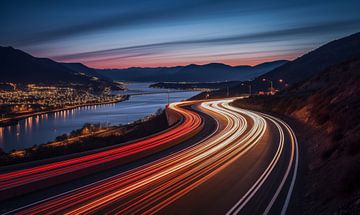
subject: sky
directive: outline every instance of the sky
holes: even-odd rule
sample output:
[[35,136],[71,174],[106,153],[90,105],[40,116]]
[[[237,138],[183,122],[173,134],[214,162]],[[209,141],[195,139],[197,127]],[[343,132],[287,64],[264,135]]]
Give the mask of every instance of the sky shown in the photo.
[[88,0],[84,1],[70,0],[55,1],[51,0],[0,0],[0,46],[11,46],[25,51],[37,57],[47,57],[62,62],[80,62],[95,68],[157,67],[193,64],[203,64],[214,62],[232,65],[255,65],[263,62],[283,59],[292,60],[330,41],[360,31],[360,0],[353,0],[320,0],[289,0],[285,1],[273,0],[258,0],[254,1],[232,0],[115,0],[100,1]]

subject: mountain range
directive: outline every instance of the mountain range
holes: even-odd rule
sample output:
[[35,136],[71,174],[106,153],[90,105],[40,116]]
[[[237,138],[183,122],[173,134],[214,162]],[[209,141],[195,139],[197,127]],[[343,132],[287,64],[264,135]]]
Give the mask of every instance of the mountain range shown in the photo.
[[165,67],[153,68],[142,68],[136,67],[124,69],[109,69],[97,70],[100,74],[108,77],[114,80],[144,82],[210,82],[221,81],[244,80],[249,80],[263,74],[288,62],[285,60],[276,61],[263,63],[255,66],[231,66],[219,63],[213,63],[202,65],[191,64],[186,66]]
[[0,47],[0,69],[2,73],[0,80],[2,83],[11,82],[25,84],[29,83],[48,84],[70,84],[78,86],[83,86],[95,88],[102,88],[109,85],[115,89],[117,85],[111,80],[141,82],[158,82],[163,81],[186,82],[208,82],[240,80],[249,80],[254,78],[288,62],[284,60],[263,63],[255,66],[231,66],[219,63],[213,63],[202,65],[191,64],[186,66],[165,67],[153,68],[142,68],[136,67],[125,69],[96,69],[88,67],[80,63],[60,63],[47,58],[37,58],[23,51],[10,47]]
[[[70,84],[98,88],[109,86],[115,87],[117,85],[110,79],[125,81],[150,82],[210,82],[233,81],[242,81],[253,80],[244,85],[231,86],[230,92],[236,95],[241,93],[248,92],[247,84],[251,82],[253,92],[264,91],[268,90],[270,85],[269,82],[271,80],[275,88],[280,90],[305,80],[327,68],[355,56],[360,56],[360,32],[328,43],[290,62],[282,60],[264,63],[254,66],[231,66],[219,63],[213,63],[202,65],[191,64],[186,66],[165,67],[153,68],[142,68],[136,67],[124,69],[98,69],[90,68],[80,63],[59,63],[47,58],[36,58],[20,50],[15,49],[11,47],[0,47],[0,67],[1,73],[0,82],[33,83],[39,83],[52,84],[57,83]],[[221,90],[213,93],[222,96]],[[266,78],[266,82],[262,81]]]

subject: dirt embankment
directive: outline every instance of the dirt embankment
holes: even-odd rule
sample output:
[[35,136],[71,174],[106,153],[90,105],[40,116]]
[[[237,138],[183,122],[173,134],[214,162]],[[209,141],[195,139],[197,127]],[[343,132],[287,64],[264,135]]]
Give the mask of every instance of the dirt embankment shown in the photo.
[[241,107],[279,113],[292,117],[304,125],[306,129],[303,129],[301,143],[307,156],[305,178],[304,211],[310,213],[358,212],[360,207],[360,96],[360,57],[327,69],[314,78],[299,84],[293,88],[276,96],[261,96],[240,100],[235,103]]

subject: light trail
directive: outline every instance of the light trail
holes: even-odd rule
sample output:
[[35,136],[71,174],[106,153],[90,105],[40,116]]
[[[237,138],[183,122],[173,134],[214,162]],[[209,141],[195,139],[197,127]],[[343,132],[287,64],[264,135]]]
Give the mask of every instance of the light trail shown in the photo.
[[[189,138],[200,130],[202,124],[202,120],[200,116],[194,112],[181,108],[185,105],[191,105],[193,102],[178,102],[169,105],[169,109],[174,111],[182,116],[183,122],[174,128],[169,129],[164,132],[154,135],[139,141],[127,144],[111,149],[75,158],[25,169],[2,174],[0,174],[0,189],[1,199],[12,196],[13,189],[22,186],[28,185],[32,183],[41,183],[45,180],[57,181],[53,177],[62,177],[61,179],[62,183],[67,174],[71,174],[71,180],[77,175],[77,171],[81,171],[80,177],[84,175],[86,169],[89,169],[88,173],[91,173],[90,168],[94,171],[94,167],[101,166],[103,170],[107,167],[103,165],[107,163],[109,168],[120,164],[133,156],[139,158],[162,149],[168,148],[182,140]],[[30,190],[28,186],[22,193]],[[40,185],[42,189],[45,186]]]
[[[209,136],[197,143],[160,159],[125,172],[53,197],[37,202],[9,212],[21,214],[155,214],[186,195],[218,174],[239,160],[264,139],[264,135],[268,128],[268,123],[274,125],[278,135],[274,155],[271,151],[269,162],[264,162],[264,169],[258,175],[254,175],[254,180],[241,195],[239,200],[230,209],[226,214],[240,214],[245,207],[250,203],[264,186],[273,186],[274,193],[261,194],[268,197],[265,202],[263,214],[267,214],[272,210],[275,202],[279,201],[280,192],[285,191],[285,198],[281,200],[281,214],[285,214],[291,198],[296,178],[298,163],[298,145],[295,134],[287,124],[281,120],[272,116],[231,106],[232,99],[201,102],[200,110],[214,118],[217,122],[217,129]],[[275,186],[265,184],[272,179],[276,182]],[[290,137],[290,145],[287,145],[286,137]],[[281,170],[275,175],[273,174],[276,170]],[[290,156],[286,155],[289,150]]]
[[[222,118],[226,120],[226,126],[219,132],[204,141],[179,152],[154,162],[108,179],[74,191],[32,207],[19,214],[64,213],[72,214],[93,213],[99,212],[103,210],[109,213],[155,213],[173,202],[220,172],[231,164],[257,144],[262,137],[266,129],[266,121],[262,118],[250,112],[243,110],[236,112],[228,109],[227,103],[233,100],[204,102],[201,106],[216,115],[220,114]],[[251,119],[254,126],[249,129],[247,121],[241,114],[245,115]],[[248,128],[249,132],[245,132]]]
[[284,127],[290,137],[291,143],[291,156],[285,173],[281,181],[281,182],[268,205],[263,213],[264,214],[268,214],[272,208],[273,204],[277,199],[285,184],[291,170],[293,167],[293,173],[286,197],[285,201],[281,210],[281,215],[285,214],[288,207],[294,186],[296,178],[298,166],[298,144],[296,136],[294,132],[289,125],[282,120],[267,114],[256,112],[256,113],[269,120],[276,125],[280,135],[280,144],[275,156],[269,165],[263,173],[250,189],[227,213],[227,215],[234,214],[240,214],[240,212],[245,206],[248,202],[256,193],[264,183],[274,169],[279,160],[284,147]]
[[284,146],[284,134],[279,124],[272,120],[271,120],[276,126],[278,129],[280,138],[278,147],[275,155],[269,165],[263,173],[254,184],[248,191],[227,213],[227,215],[234,214],[239,214],[239,213],[244,206],[245,208],[245,206],[256,193],[264,183],[269,176],[272,171],[277,163],[278,163],[280,156]]

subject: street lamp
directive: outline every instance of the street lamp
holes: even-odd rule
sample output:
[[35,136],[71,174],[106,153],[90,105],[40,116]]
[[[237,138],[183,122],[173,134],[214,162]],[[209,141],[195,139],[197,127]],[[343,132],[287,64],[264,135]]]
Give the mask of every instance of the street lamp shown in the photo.
[[279,79],[279,83],[283,84],[285,88],[289,86],[288,83],[285,82],[284,79]]
[[[252,93],[252,88],[251,83],[250,81],[247,85],[249,88],[249,94],[251,97]],[[245,83],[240,84],[243,86],[245,86]]]
[[263,82],[268,81],[270,82],[270,93],[273,94],[273,82],[274,81],[263,78],[262,80]]

